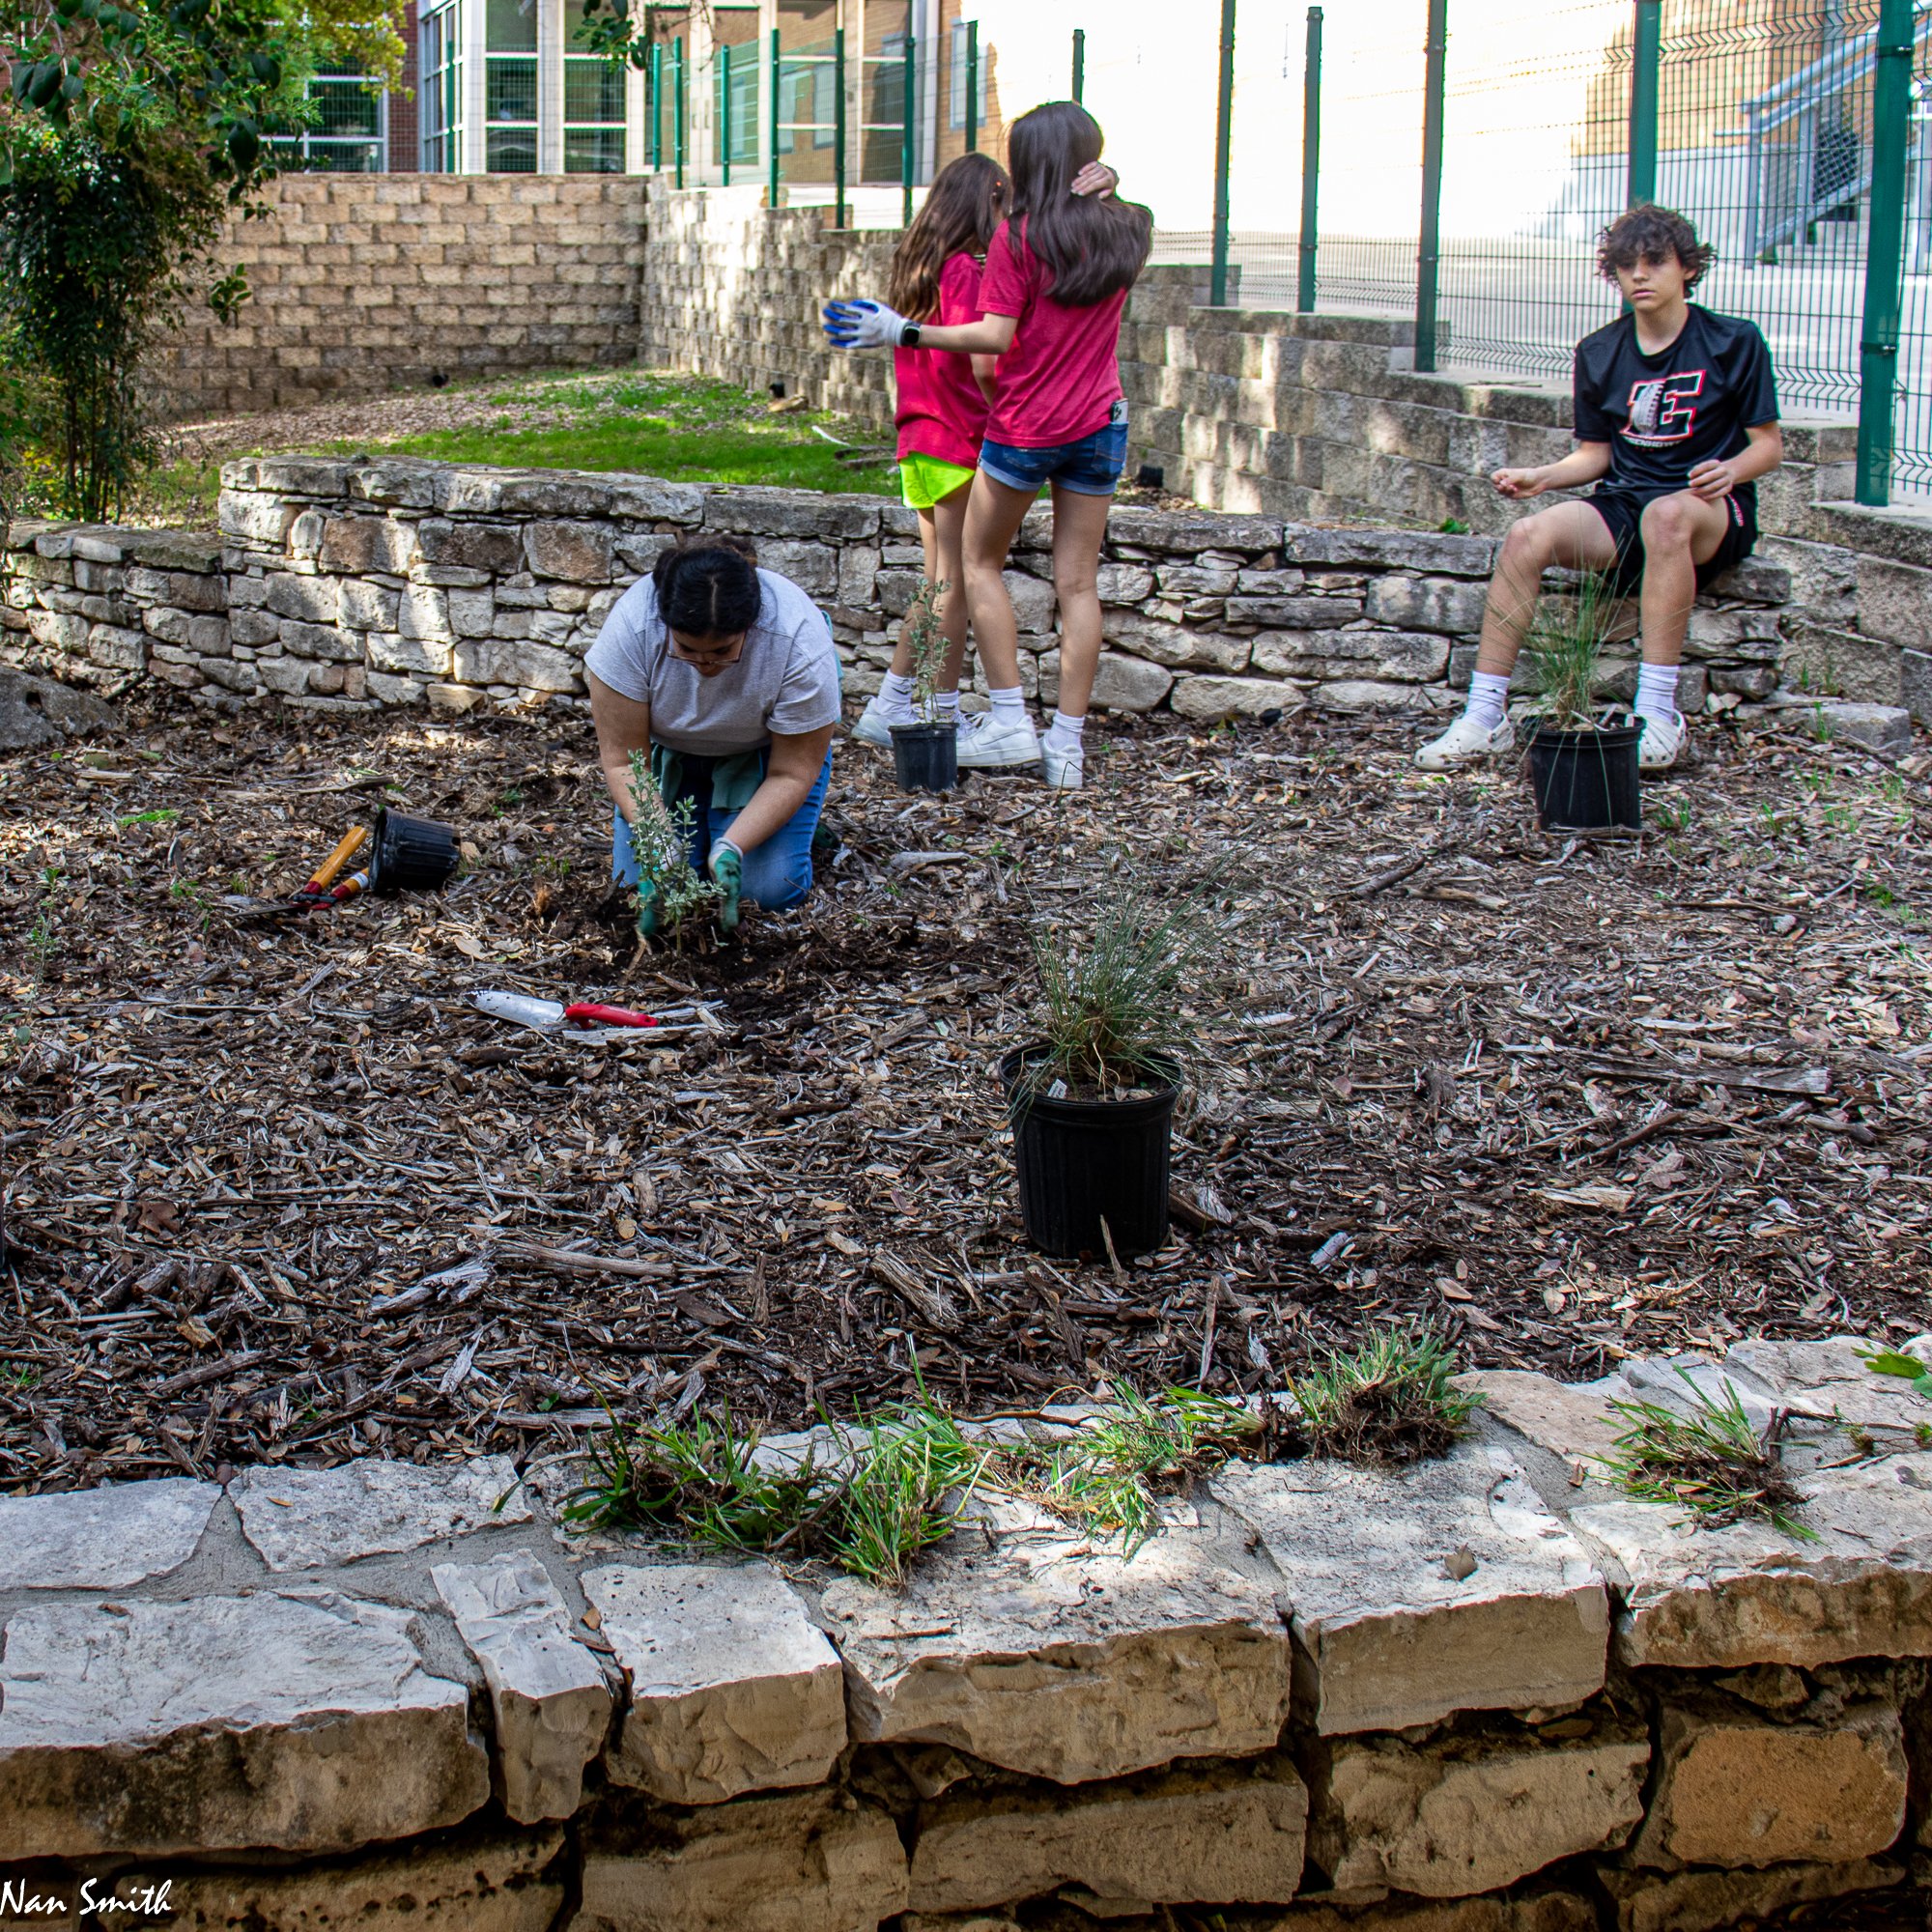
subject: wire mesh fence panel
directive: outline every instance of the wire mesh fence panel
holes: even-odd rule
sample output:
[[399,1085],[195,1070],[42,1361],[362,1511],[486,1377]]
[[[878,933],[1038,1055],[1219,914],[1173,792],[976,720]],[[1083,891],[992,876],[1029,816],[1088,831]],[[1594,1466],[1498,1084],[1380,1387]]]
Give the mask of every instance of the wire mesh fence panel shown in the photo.
[[1893,479],[1895,493],[1932,497],[1932,38],[1921,21],[1915,45],[1913,101],[1908,160],[1901,339],[1899,349],[1899,392]]
[[1541,8],[1515,0],[1510,5],[1453,10],[1447,55],[1438,350],[1444,367],[1478,368],[1551,382],[1568,381],[1575,341],[1617,313],[1617,299],[1594,274],[1594,238],[1626,199],[1633,9],[1630,0],[1589,0]]

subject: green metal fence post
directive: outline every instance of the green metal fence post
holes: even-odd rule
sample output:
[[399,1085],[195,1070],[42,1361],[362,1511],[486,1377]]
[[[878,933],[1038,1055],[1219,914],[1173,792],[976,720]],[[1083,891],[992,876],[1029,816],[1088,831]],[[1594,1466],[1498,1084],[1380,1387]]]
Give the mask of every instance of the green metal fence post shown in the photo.
[[845,29],[841,26],[834,30],[835,96],[835,228],[846,227],[847,128]]
[[915,151],[916,139],[916,40],[909,34],[905,38],[901,169],[902,206],[902,226],[909,228],[912,223],[916,162]]
[[1418,247],[1414,368],[1421,373],[1434,371],[1436,359],[1440,203],[1446,68],[1447,0],[1430,0],[1426,52],[1423,136],[1423,181]]
[[1071,97],[1076,104],[1084,102],[1084,93],[1086,51],[1086,34],[1084,29],[1074,29],[1072,35],[1072,57]]
[[1297,312],[1313,314],[1317,305],[1317,265],[1319,194],[1320,133],[1323,9],[1313,5],[1307,12],[1304,75],[1304,114],[1300,231],[1298,244]]
[[652,171],[660,170],[662,162],[662,43],[654,41],[650,45],[648,56],[648,80],[650,103],[649,161]]
[[1230,235],[1230,168],[1236,0],[1221,0],[1216,141],[1215,145],[1212,252],[1210,278],[1210,304],[1217,307],[1226,304]]
[[731,98],[732,45],[724,43],[719,49],[721,92],[720,112],[720,128],[722,158],[722,185],[728,187],[731,184],[732,105]]
[[971,153],[979,151],[979,24],[977,19],[966,22],[965,135],[965,151]]
[[673,41],[673,132],[675,185],[680,190],[684,187],[687,146],[687,99],[684,40],[680,36]]
[[1872,169],[1861,349],[1861,390],[1855,497],[1861,505],[1882,506],[1889,502],[1893,452],[1906,193],[1908,122],[1910,114],[1915,37],[1914,0],[1881,0],[1874,82]]
[[1662,0],[1634,0],[1634,12],[1629,129],[1628,205],[1656,200],[1659,124]]
[[769,53],[770,78],[768,183],[768,200],[770,208],[777,209],[780,204],[781,187],[780,132],[780,102],[781,53],[780,29],[773,28],[770,35]]

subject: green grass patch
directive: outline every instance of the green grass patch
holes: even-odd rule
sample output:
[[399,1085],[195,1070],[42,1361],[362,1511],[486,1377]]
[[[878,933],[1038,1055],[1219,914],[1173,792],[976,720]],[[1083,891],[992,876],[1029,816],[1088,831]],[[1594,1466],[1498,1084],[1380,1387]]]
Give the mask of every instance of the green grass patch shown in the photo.
[[1427,1327],[1404,1326],[1380,1330],[1356,1350],[1337,1353],[1288,1384],[1294,1410],[1279,1424],[1289,1434],[1300,1434],[1310,1454],[1372,1465],[1403,1464],[1443,1456],[1466,1431],[1468,1417],[1481,1403],[1481,1395],[1456,1388],[1457,1355],[1449,1344]]
[[[229,444],[217,456],[180,455],[148,469],[126,509],[130,521],[176,525],[206,522],[216,506],[222,462],[260,454],[399,455],[476,465],[642,473],[672,480],[898,496],[898,471],[888,446],[892,436],[820,411],[774,412],[766,395],[705,379],[641,371],[617,375],[551,374],[491,385],[478,397],[476,385],[442,392],[454,411],[480,400],[488,411],[473,421],[404,435],[368,434],[312,443],[294,453],[286,440],[253,446]],[[840,461],[840,447],[853,451],[854,461]],[[365,406],[380,415],[380,399]]]
[[1712,1397],[1681,1368],[1677,1371],[1693,1400],[1686,1413],[1648,1402],[1615,1402],[1610,1408],[1632,1426],[1615,1442],[1604,1464],[1613,1483],[1637,1499],[1670,1503],[1685,1508],[1701,1527],[1719,1527],[1748,1520],[1762,1520],[1802,1541],[1816,1541],[1816,1533],[1793,1516],[1804,1500],[1783,1466],[1773,1431],[1758,1432],[1749,1420],[1735,1387],[1726,1380],[1722,1398]]

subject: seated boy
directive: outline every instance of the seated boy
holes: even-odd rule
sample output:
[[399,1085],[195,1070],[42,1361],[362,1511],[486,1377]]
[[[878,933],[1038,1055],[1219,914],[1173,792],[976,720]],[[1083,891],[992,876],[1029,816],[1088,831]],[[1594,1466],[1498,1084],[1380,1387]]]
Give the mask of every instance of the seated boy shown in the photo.
[[1714,258],[1685,216],[1651,204],[1637,204],[1612,223],[1600,240],[1599,271],[1622,291],[1627,312],[1578,344],[1575,360],[1574,452],[1553,465],[1494,472],[1493,487],[1512,501],[1595,482],[1593,494],[1524,518],[1509,528],[1492,577],[1468,703],[1459,721],[1415,754],[1418,767],[1436,771],[1513,750],[1515,735],[1505,710],[1509,681],[1548,565],[1605,573],[1617,596],[1638,590],[1642,658],[1634,710],[1643,724],[1639,764],[1661,770],[1677,760],[1687,728],[1676,703],[1679,660],[1696,593],[1750,554],[1756,535],[1756,479],[1779,465],[1782,449],[1769,349],[1755,325],[1692,305],[1686,299]]

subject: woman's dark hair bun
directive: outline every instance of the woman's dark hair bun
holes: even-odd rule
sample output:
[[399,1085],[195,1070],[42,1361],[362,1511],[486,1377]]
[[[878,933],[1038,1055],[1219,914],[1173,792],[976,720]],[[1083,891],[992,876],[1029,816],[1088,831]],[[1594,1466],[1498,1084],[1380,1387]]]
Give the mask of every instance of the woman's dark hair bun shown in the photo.
[[762,589],[757,576],[755,548],[749,539],[729,532],[684,536],[656,558],[652,572],[660,617],[670,630],[693,638],[735,637],[749,631],[756,622],[762,603]]

